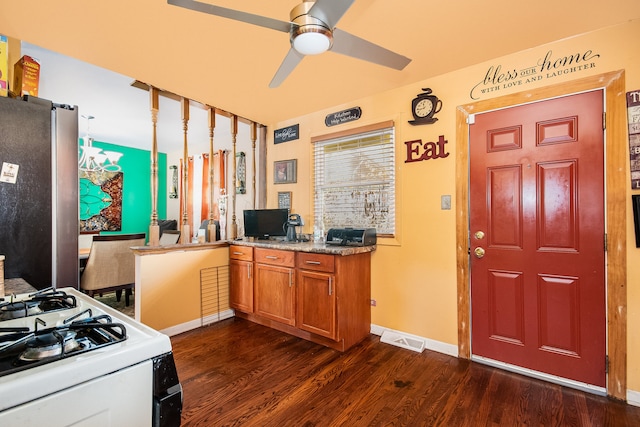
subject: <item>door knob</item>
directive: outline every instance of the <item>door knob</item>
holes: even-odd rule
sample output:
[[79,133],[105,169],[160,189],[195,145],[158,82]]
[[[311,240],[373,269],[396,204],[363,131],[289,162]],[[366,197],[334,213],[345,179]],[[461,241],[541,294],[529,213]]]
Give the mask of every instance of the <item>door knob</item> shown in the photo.
[[475,247],[474,253],[477,258],[483,258],[485,254],[485,250],[481,247],[477,247],[476,249]]

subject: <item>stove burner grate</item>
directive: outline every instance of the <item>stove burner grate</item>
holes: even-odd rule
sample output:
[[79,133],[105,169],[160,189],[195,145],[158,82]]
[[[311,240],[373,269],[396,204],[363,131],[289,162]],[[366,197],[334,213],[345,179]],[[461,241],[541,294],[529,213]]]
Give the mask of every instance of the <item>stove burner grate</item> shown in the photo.
[[48,288],[29,295],[29,299],[18,301],[13,301],[13,297],[7,302],[0,302],[0,321],[27,317],[37,315],[48,312],[72,308],[77,307],[77,302],[75,296],[69,295],[62,291],[57,291],[52,288]]
[[6,375],[59,360],[123,341],[127,339],[126,327],[120,323],[112,323],[109,316],[102,315],[73,322],[67,325],[31,332],[14,333],[0,337],[0,376]]
[[8,320],[26,317],[34,315],[41,314],[42,310],[39,306],[39,302],[30,300],[28,301],[21,301],[11,302],[0,304],[0,320]]

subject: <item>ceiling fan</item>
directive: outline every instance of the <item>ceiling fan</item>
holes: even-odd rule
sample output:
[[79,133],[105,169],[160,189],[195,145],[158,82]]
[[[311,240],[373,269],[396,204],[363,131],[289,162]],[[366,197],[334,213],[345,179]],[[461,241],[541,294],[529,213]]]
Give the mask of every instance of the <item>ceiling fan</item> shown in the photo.
[[278,87],[301,61],[305,55],[319,54],[328,50],[351,57],[367,61],[398,70],[402,70],[410,63],[411,59],[334,27],[355,0],[305,0],[290,11],[290,21],[284,21],[200,2],[195,0],[167,0],[169,4],[193,10],[272,29],[290,34],[291,48],[268,86],[272,88]]

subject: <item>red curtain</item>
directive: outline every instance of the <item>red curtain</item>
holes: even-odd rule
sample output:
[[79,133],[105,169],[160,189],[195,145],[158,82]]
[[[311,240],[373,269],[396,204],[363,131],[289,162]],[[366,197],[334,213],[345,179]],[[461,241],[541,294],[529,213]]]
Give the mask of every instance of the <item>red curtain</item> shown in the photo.
[[202,175],[202,194],[201,217],[203,220],[209,218],[210,197],[209,184],[209,165],[210,163],[209,154],[203,154]]
[[[201,220],[209,218],[210,201],[209,178],[209,166],[211,162],[209,158],[209,154],[202,154],[203,159],[202,166],[202,180],[196,187],[194,184],[194,167],[194,158],[189,156],[187,167],[189,172],[188,176],[187,191],[187,207],[188,223],[193,231],[195,231],[194,227],[199,227],[200,223],[194,225],[193,204],[193,191],[200,191],[202,203],[200,213]],[[225,159],[223,150],[219,150],[214,153],[214,158],[212,163],[214,171],[214,205],[213,207],[214,219],[219,219],[218,201],[220,196],[225,188]],[[180,217],[178,223],[182,225],[182,220],[184,212],[184,207],[183,174],[183,158],[180,161],[180,178],[179,182],[180,206]]]

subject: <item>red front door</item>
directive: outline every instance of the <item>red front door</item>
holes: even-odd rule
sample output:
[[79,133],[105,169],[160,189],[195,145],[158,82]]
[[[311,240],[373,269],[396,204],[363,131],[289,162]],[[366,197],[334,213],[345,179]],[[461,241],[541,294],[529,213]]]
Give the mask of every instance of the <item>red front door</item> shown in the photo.
[[598,386],[605,386],[605,349],[606,315],[605,307],[603,95],[601,90],[476,115],[470,130],[470,218],[472,329],[472,354],[537,371]]

